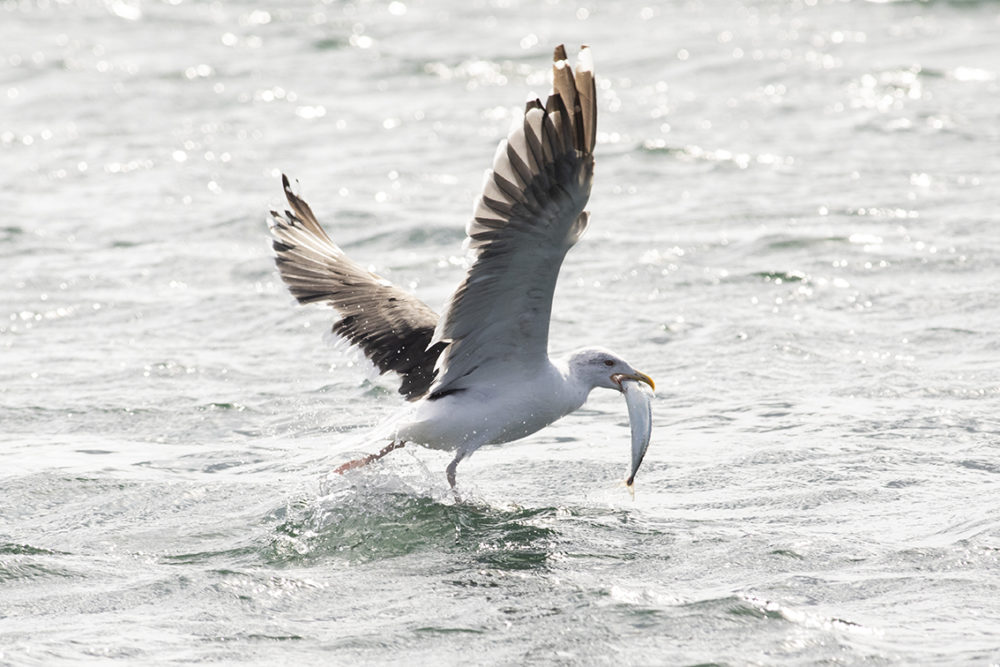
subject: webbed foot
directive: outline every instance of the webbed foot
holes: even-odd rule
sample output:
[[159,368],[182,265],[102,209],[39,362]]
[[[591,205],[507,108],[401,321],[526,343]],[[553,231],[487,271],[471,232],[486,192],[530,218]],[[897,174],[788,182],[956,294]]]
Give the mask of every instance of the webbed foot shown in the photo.
[[367,465],[383,457],[392,451],[402,447],[407,443],[404,441],[397,442],[393,441],[376,454],[369,455],[361,458],[350,461],[339,466],[333,472],[340,474],[353,469]]

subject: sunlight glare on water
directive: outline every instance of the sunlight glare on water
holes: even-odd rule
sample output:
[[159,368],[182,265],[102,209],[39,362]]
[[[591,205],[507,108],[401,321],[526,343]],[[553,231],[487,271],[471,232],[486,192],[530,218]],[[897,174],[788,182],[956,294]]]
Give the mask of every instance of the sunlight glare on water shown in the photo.
[[[996,297],[1000,288],[998,12],[991,2],[665,2],[629,3],[388,1],[326,3],[38,2],[0,4],[0,352],[0,663],[316,662],[546,664],[990,664],[1000,662],[1000,424]],[[630,457],[626,406],[620,396],[597,390],[585,408],[526,440],[480,451],[458,470],[463,502],[455,502],[443,475],[449,454],[407,447],[368,469],[330,476],[334,466],[380,447],[376,427],[402,406],[394,385],[346,347],[327,345],[330,311],[297,307],[274,272],[265,212],[283,205],[279,175],[288,173],[332,235],[351,256],[439,310],[462,276],[464,227],[494,150],[529,95],[545,95],[553,45],[591,44],[598,78],[599,118],[591,227],[563,266],[550,329],[553,352],[594,343],[614,349],[656,379],[653,439],[631,498],[623,484]]]

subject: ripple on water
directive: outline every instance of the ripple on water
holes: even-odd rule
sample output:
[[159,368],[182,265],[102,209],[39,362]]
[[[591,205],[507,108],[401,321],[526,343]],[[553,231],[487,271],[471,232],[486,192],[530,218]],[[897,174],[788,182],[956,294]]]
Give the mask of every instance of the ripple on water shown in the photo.
[[35,547],[27,544],[0,543],[0,582],[14,582],[32,579],[63,578],[80,577],[78,573],[60,563],[61,557],[71,555],[65,552]]
[[357,563],[378,561],[425,552],[462,554],[483,565],[503,570],[533,569],[545,566],[553,553],[557,532],[543,523],[557,512],[552,508],[501,508],[469,502],[455,503],[450,497],[438,498],[397,488],[401,480],[392,480],[387,484],[384,479],[301,503],[290,509],[289,516],[276,525],[264,559],[274,565],[293,566],[327,560]]

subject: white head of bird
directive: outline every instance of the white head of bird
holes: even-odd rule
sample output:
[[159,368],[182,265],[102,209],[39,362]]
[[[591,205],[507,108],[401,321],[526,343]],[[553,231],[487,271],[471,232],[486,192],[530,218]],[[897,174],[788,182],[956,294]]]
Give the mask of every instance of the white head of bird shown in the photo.
[[644,382],[655,390],[655,384],[651,377],[637,370],[619,356],[605,349],[596,347],[578,349],[569,355],[568,366],[570,374],[589,388],[605,388],[622,391],[621,382],[629,380]]

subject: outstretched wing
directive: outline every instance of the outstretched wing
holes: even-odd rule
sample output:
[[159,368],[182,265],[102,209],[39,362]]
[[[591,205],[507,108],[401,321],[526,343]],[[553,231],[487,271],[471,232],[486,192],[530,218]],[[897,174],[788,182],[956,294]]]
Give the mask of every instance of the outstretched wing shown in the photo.
[[400,375],[402,382],[399,392],[409,400],[416,400],[427,392],[435,377],[435,362],[445,344],[430,344],[439,317],[423,302],[355,263],[332,241],[317,221],[308,204],[292,191],[287,177],[282,175],[283,188],[290,208],[283,215],[273,210],[271,227],[277,267],[290,291],[300,303],[326,302],[337,310],[341,317],[332,327],[332,331],[359,347],[381,372],[394,371]]
[[438,360],[439,377],[430,396],[457,391],[475,382],[477,374],[495,375],[500,364],[507,373],[535,367],[547,358],[548,333],[553,293],[563,258],[587,228],[588,214],[584,212],[592,185],[596,131],[596,90],[589,48],[582,47],[575,74],[570,68],[563,45],[555,48],[553,91],[543,106],[539,100],[528,102],[522,123],[500,144],[472,220],[467,227],[467,244],[476,257],[459,288],[452,296],[434,334],[433,342],[448,344]]

